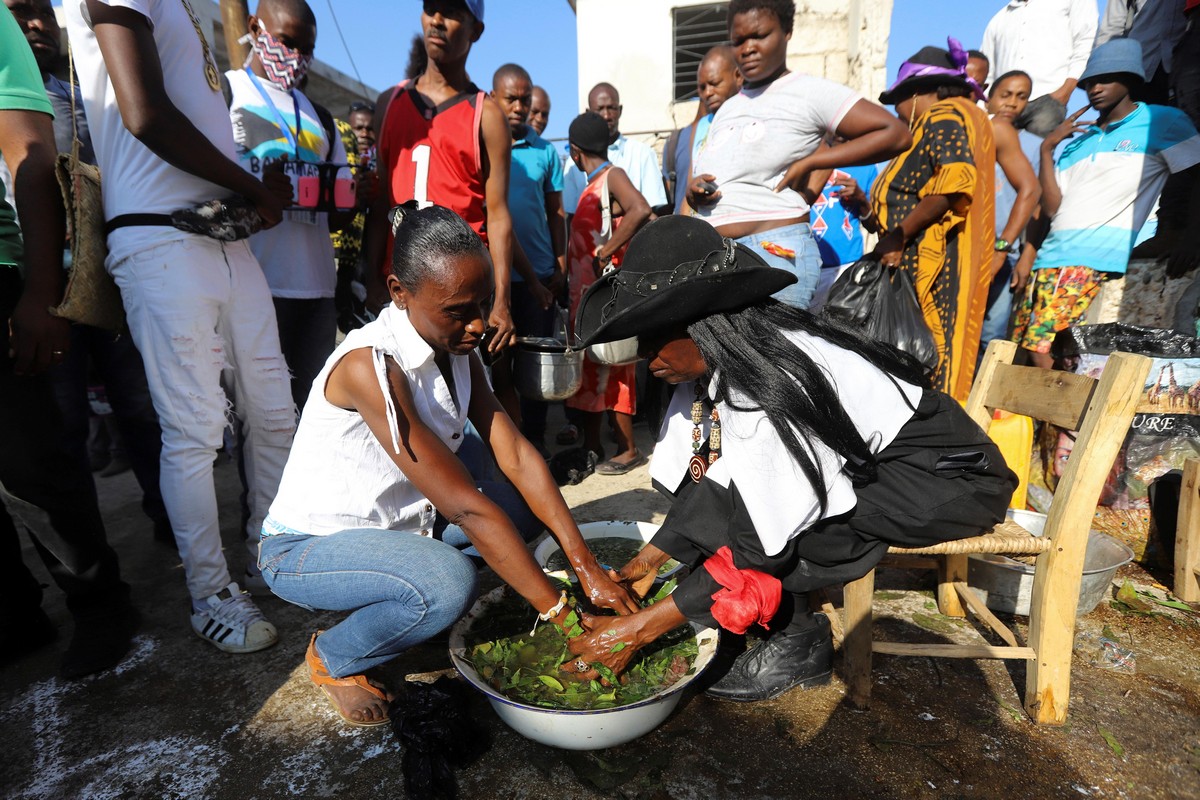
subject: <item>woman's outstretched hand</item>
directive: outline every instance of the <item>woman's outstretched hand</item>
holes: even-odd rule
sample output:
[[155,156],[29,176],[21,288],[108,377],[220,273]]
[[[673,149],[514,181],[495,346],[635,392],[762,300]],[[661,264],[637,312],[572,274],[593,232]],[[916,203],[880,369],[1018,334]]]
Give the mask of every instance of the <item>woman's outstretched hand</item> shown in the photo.
[[612,571],[603,568],[592,558],[590,565],[575,566],[575,574],[579,577],[583,594],[594,606],[612,610],[621,615],[632,614],[640,609],[637,600],[621,582],[620,576]]
[[[568,641],[569,650],[578,658],[563,663],[563,671],[581,680],[600,680],[606,684],[612,683],[592,665],[601,664],[615,675],[620,675],[628,666],[633,657],[643,644],[638,641],[638,633],[642,628],[638,614],[620,617],[590,617],[584,633]],[[587,666],[583,671],[579,666]]]
[[652,544],[648,544],[620,570],[618,577],[621,583],[625,586],[639,599],[644,599],[648,594],[657,575],[658,568],[669,559],[669,555]]

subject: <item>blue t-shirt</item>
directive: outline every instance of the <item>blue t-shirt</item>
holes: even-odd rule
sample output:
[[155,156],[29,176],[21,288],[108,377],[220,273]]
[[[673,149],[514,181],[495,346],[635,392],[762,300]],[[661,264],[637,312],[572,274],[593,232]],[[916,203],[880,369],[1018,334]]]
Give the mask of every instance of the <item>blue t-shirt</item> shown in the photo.
[[863,237],[859,218],[848,211],[837,197],[832,196],[832,192],[848,176],[856,180],[863,192],[869,197],[872,185],[878,173],[875,165],[840,168],[833,171],[822,192],[810,208],[810,225],[817,242],[823,266],[836,266],[855,262],[863,256],[864,248]]
[[1177,173],[1200,163],[1200,136],[1190,119],[1177,108],[1139,103],[1129,115],[1103,129],[1095,125],[1068,141],[1057,160],[1055,174],[1063,198],[1051,224],[1051,231],[1039,251],[1034,269],[1080,266],[1111,273],[1124,274],[1135,241],[1170,173]]
[[[515,235],[539,278],[549,278],[556,270],[556,261],[547,217],[545,195],[563,190],[563,174],[562,165],[553,145],[543,139],[527,126],[523,137],[512,142],[512,163],[508,194],[508,203]],[[524,279],[513,269],[512,280],[518,282]]]

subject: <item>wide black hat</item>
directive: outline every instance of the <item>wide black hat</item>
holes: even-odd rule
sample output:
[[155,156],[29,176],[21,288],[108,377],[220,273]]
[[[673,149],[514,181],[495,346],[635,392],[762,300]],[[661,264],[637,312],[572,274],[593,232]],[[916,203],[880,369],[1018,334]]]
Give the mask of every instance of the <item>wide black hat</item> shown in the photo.
[[673,215],[654,220],[631,239],[622,267],[601,277],[584,293],[576,318],[577,347],[625,339],[694,322],[712,314],[740,309],[769,297],[797,280],[795,274],[769,266],[753,251],[721,235],[710,225],[699,218]]

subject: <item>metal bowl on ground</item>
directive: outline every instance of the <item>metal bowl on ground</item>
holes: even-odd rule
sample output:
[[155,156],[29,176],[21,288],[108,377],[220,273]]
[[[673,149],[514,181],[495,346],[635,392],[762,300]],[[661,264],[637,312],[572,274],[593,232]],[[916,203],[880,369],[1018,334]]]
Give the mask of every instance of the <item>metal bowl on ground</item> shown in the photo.
[[[968,585],[993,610],[1025,616],[1029,615],[1034,579],[1034,565],[995,554],[970,554],[968,561]],[[1083,615],[1093,610],[1108,593],[1116,570],[1131,561],[1134,555],[1131,549],[1114,538],[1094,530],[1089,530],[1077,611],[1077,615]],[[1046,514],[1021,510],[1009,510],[1008,517],[1036,536],[1043,535],[1046,522]]]
[[548,337],[518,337],[516,341],[513,370],[515,387],[518,393],[525,398],[547,402],[560,401],[572,397],[579,389],[582,383],[583,351],[570,351],[563,342]]
[[[659,528],[660,524],[641,521],[600,521],[578,525],[584,540],[612,537],[626,538],[645,542],[649,542]],[[550,558],[561,550],[556,540],[548,535],[534,550],[534,560],[545,570]],[[659,579],[668,579],[676,574],[684,565],[674,561],[674,566],[659,571]],[[555,576],[573,579],[574,575],[568,570],[549,573]],[[624,564],[609,564],[615,570],[619,570]]]
[[[683,692],[709,665],[716,651],[718,640],[717,630],[693,623],[699,651],[691,672],[657,695],[629,705],[597,710],[562,710],[529,705],[509,699],[490,686],[476,671],[466,657],[465,635],[474,621],[493,604],[501,601],[509,587],[501,586],[480,598],[469,612],[450,629],[449,648],[452,663],[462,677],[485,695],[498,716],[515,731],[529,739],[554,747],[571,750],[588,750],[608,748],[632,741],[652,731],[666,719],[679,703]],[[530,619],[535,616],[531,608]]]

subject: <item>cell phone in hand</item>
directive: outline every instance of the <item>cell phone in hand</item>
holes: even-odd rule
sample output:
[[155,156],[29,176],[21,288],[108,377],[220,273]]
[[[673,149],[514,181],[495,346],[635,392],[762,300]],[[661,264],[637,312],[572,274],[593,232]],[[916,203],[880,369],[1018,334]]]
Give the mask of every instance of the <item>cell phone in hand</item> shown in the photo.
[[491,342],[495,339],[498,329],[495,327],[488,327],[479,341],[478,350],[485,366],[489,366],[493,363],[494,355],[489,349]]
[[717,184],[711,181],[702,181],[699,185],[701,191],[706,195],[713,195],[717,190]]

